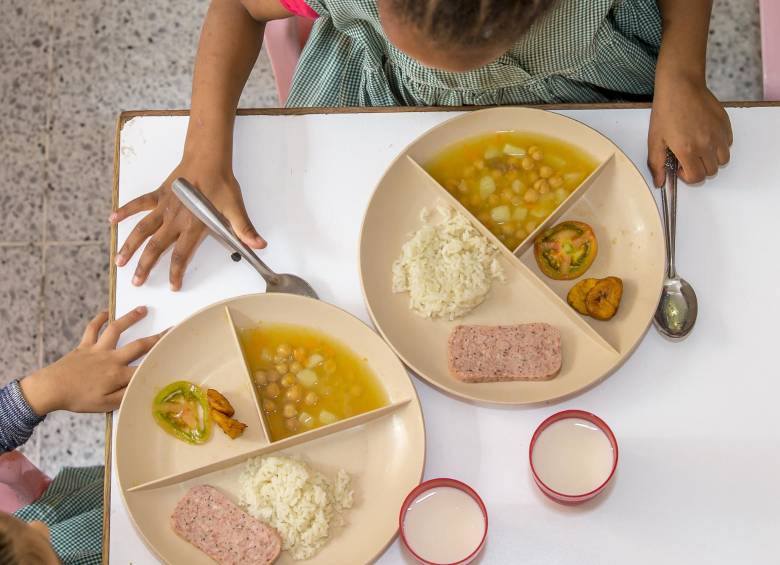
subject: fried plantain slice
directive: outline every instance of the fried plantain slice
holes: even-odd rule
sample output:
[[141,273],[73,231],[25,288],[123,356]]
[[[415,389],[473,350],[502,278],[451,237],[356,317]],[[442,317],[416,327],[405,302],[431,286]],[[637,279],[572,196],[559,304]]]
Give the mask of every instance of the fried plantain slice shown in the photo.
[[211,415],[213,420],[223,431],[227,435],[233,440],[242,435],[247,426],[247,425],[230,417],[212,408]]
[[620,305],[623,291],[623,283],[621,279],[617,277],[612,276],[599,280],[586,295],[585,302],[588,314],[594,318],[600,320],[609,320],[615,315]]
[[207,389],[207,395],[208,403],[211,408],[229,417],[233,416],[235,412],[229,401],[220,393],[214,389]]
[[586,297],[588,293],[598,282],[598,280],[593,278],[586,278],[575,284],[570,290],[567,295],[567,301],[569,305],[582,315],[588,315],[588,312],[586,304]]

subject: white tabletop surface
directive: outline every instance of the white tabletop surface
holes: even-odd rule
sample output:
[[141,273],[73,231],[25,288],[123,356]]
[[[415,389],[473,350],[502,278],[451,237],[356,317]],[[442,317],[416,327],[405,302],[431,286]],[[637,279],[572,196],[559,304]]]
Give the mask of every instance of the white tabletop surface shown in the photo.
[[[748,563],[777,562],[780,546],[780,429],[776,399],[780,389],[777,321],[780,317],[780,260],[777,249],[780,215],[780,108],[730,109],[735,141],[731,164],[701,187],[682,187],[679,199],[678,269],[694,286],[699,298],[699,321],[691,337],[684,343],[670,344],[651,330],[627,364],[596,388],[558,405],[523,409],[477,407],[447,397],[413,377],[425,414],[428,444],[425,478],[448,476],[468,482],[481,494],[489,510],[490,532],[481,563],[567,564]],[[276,269],[305,276],[324,300],[347,309],[369,323],[359,286],[357,256],[361,220],[372,190],[390,160],[413,138],[454,113],[395,113],[381,114],[238,117],[236,129],[235,173],[243,188],[249,214],[270,244],[262,256]],[[602,416],[614,430],[620,446],[620,467],[609,491],[582,507],[562,507],[546,499],[533,484],[527,462],[528,441],[538,422],[564,408],[583,408]],[[224,298],[263,290],[262,282],[245,262],[233,263],[221,246],[207,239],[192,262],[181,293],[168,291],[167,265],[156,268],[147,284],[137,289],[130,284],[135,261],[117,272],[117,316],[142,303],[150,306],[150,316],[125,337],[130,338],[169,327],[205,305]],[[157,187],[179,160],[187,122],[186,117],[140,117],[127,122],[121,134],[119,203]],[[644,170],[648,110],[582,110],[564,112],[608,135]],[[110,558],[111,563],[156,563],[129,521],[114,475],[111,497]],[[384,564],[408,562],[396,540],[378,562]],[[135,221],[121,224],[118,237],[122,243]]]

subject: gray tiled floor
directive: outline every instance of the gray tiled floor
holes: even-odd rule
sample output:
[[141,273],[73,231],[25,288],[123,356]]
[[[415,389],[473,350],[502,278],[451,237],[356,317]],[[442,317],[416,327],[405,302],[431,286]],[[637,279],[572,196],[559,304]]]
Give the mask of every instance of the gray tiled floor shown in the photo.
[[[188,107],[191,72],[199,30],[208,2],[204,0],[171,0],[165,3],[136,0],[81,0],[77,2],[38,0],[4,0],[0,29],[0,325],[0,386],[64,354],[77,343],[85,321],[107,302],[107,218],[112,174],[113,135],[117,114],[123,109]],[[715,0],[707,73],[712,88],[721,99],[757,99],[761,97],[758,13],[756,0]],[[55,413],[41,425],[24,451],[51,474],[63,465],[102,463],[103,417]],[[242,106],[271,106],[277,102],[267,57],[262,55],[242,99]]]

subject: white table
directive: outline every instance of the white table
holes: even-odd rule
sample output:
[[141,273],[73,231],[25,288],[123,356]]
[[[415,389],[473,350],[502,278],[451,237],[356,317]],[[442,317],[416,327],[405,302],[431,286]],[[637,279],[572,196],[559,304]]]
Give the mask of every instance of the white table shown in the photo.
[[[682,188],[679,200],[678,268],[695,287],[700,302],[699,321],[690,339],[678,345],[664,341],[652,329],[631,359],[619,371],[591,391],[558,405],[525,409],[478,407],[449,398],[414,378],[424,409],[428,444],[425,477],[452,476],[473,485],[486,501],[490,518],[489,541],[481,563],[565,564],[750,563],[777,562],[780,549],[780,431],[776,398],[780,390],[776,320],[780,319],[780,263],[778,251],[780,217],[780,108],[730,108],[735,140],[731,164],[702,187]],[[455,114],[437,112],[238,117],[236,130],[235,173],[243,188],[249,213],[270,244],[262,256],[279,271],[299,273],[309,280],[323,299],[347,309],[369,323],[358,281],[357,248],[362,215],[377,179],[399,150],[423,131]],[[620,466],[609,492],[581,507],[562,507],[546,499],[532,483],[527,462],[528,441],[535,426],[554,411],[576,407],[596,412],[612,426],[620,445]],[[233,263],[221,246],[207,239],[193,261],[180,294],[168,292],[167,256],[141,289],[130,285],[135,262],[116,272],[116,311],[118,315],[141,303],[150,306],[150,317],[127,335],[128,339],[173,325],[201,307],[223,298],[262,290],[262,282],[245,262]],[[124,125],[120,135],[119,202],[124,202],[159,185],[179,159],[188,118],[179,116],[136,117]],[[563,111],[608,135],[645,171],[645,144],[649,113],[647,109]],[[156,562],[130,524],[113,476],[110,517],[110,562],[136,565]],[[396,540],[379,561],[383,564],[408,562]],[[119,228],[120,243],[135,223],[129,220]]]

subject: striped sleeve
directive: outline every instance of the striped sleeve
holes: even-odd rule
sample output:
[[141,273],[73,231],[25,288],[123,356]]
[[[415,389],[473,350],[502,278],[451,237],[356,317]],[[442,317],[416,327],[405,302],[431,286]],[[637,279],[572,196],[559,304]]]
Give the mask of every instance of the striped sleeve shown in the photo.
[[0,391],[0,453],[10,451],[24,444],[32,434],[34,429],[44,418],[37,415],[32,409],[24,397],[18,380],[14,380]]

